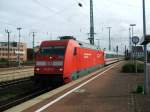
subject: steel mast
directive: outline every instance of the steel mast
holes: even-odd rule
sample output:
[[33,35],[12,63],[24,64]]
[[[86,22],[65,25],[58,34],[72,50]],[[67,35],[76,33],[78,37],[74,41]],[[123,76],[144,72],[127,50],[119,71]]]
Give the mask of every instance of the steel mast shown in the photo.
[[94,45],[94,33],[95,35],[94,30],[94,23],[93,10],[93,0],[90,0],[90,39],[89,37],[90,44]]

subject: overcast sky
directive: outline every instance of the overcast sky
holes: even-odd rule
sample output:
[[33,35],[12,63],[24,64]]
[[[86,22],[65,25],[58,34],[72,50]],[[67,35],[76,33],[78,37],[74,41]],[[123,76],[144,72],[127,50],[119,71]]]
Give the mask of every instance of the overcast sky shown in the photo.
[[[18,33],[16,29],[18,27],[22,27],[21,34],[21,41],[27,43],[28,47],[32,47],[32,37],[31,32],[36,31],[36,40],[35,44],[38,45],[42,40],[55,39],[59,36],[66,35],[73,35],[79,40],[83,41],[88,42],[87,37],[88,39],[89,27],[89,0],[0,0],[0,41],[7,41],[7,36],[5,32],[6,27],[11,31],[11,41],[18,41]],[[94,8],[94,20],[95,34],[96,32],[95,39],[99,39],[100,39],[100,46],[103,48],[108,48],[108,29],[105,27],[112,26],[111,33],[111,39],[112,39],[111,43],[113,48],[117,45],[122,47],[126,45],[128,46],[128,42],[129,34],[128,32],[129,26],[132,23],[136,24],[136,27],[134,27],[134,34],[140,37],[142,36],[142,0],[93,0]],[[148,4],[150,4],[150,0],[146,0],[146,5],[147,33],[150,33],[150,15],[148,7]],[[78,4],[79,2],[83,4],[83,7],[79,7]],[[96,45],[97,41],[95,40]]]

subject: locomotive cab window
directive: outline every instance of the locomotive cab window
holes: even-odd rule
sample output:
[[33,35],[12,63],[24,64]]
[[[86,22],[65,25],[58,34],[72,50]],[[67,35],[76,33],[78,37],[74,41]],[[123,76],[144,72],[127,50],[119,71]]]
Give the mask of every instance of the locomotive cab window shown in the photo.
[[65,46],[50,46],[46,47],[41,47],[40,52],[41,55],[57,55],[64,56],[65,52]]

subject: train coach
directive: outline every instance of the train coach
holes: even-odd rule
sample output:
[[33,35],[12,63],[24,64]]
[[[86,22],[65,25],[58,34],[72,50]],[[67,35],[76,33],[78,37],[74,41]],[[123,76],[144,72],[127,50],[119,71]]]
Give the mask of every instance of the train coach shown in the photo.
[[124,54],[123,53],[119,53],[111,51],[104,51],[104,56],[105,60],[104,58],[105,62],[105,65],[108,65],[116,62],[124,59]]
[[104,66],[105,62],[104,57],[104,52],[100,50],[95,46],[77,41],[73,37],[69,37],[63,36],[65,37],[61,37],[60,40],[44,41],[41,43],[40,48],[40,49],[36,54],[34,74],[34,78],[37,82],[41,82],[62,83],[67,83],[71,81],[76,79],[81,76],[89,73],[103,66]]

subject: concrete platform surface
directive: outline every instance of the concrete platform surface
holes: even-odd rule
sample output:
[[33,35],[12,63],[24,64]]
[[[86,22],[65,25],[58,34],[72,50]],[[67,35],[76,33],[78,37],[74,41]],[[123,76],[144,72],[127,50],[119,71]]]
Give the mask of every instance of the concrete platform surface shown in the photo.
[[46,104],[46,102],[51,102],[51,98],[46,101],[43,102],[35,108],[35,107],[27,109],[23,112],[35,111],[40,112],[40,111],[47,112],[61,112],[59,111],[66,112],[134,112],[134,102],[133,97],[131,93],[132,90],[135,82],[134,77],[127,74],[124,74],[120,73],[120,65],[117,65],[110,70],[101,75],[89,83],[78,89],[73,92],[57,102],[52,105],[48,106],[47,108],[43,110],[38,110],[42,108],[39,108]]

